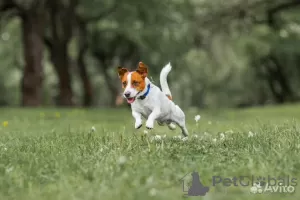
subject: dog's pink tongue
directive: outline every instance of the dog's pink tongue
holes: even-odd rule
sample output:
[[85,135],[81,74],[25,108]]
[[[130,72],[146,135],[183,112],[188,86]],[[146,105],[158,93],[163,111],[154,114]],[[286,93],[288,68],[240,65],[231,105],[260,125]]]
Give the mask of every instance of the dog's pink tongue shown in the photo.
[[132,103],[135,101],[135,98],[129,98],[128,97],[127,102],[131,104]]

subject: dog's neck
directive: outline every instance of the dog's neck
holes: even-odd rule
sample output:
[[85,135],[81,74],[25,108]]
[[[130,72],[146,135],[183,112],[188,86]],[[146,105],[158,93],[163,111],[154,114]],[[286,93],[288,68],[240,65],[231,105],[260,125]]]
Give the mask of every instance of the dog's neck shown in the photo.
[[141,100],[145,99],[145,97],[147,97],[151,89],[149,88],[151,88],[151,84],[152,84],[150,80],[146,77],[145,80],[145,89],[144,87],[143,92],[142,90],[138,96],[138,99]]

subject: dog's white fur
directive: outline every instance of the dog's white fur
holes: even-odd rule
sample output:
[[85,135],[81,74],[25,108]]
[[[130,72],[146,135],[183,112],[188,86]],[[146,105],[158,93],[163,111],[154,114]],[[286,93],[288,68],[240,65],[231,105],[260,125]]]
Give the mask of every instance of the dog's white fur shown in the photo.
[[[154,122],[157,121],[159,125],[167,124],[170,130],[174,130],[176,127],[175,123],[181,128],[183,136],[188,136],[188,131],[186,127],[185,120],[185,115],[178,105],[168,98],[167,95],[172,96],[167,82],[167,77],[172,68],[171,64],[169,62],[162,70],[160,74],[160,84],[162,90],[151,82],[147,77],[145,78],[146,86],[144,90],[139,93],[133,88],[128,84],[123,93],[130,92],[136,99],[131,105],[132,115],[135,119],[135,128],[137,129],[142,126],[142,117],[147,118],[146,124],[146,128],[151,129],[154,127]],[[150,90],[146,98],[142,100],[137,98],[140,96],[146,93],[148,84],[150,84]],[[127,79],[129,84],[131,81],[131,73],[129,73]]]

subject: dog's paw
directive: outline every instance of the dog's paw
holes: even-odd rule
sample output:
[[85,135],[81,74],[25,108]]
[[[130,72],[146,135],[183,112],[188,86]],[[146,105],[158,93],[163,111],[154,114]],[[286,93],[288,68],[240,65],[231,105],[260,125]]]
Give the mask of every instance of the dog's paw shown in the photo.
[[136,122],[135,125],[135,129],[138,129],[142,127],[142,122]]
[[146,124],[146,128],[149,129],[153,129],[154,125],[154,122],[150,121],[147,121]]
[[138,125],[140,126],[135,126],[135,129],[140,129],[142,126],[142,124]]

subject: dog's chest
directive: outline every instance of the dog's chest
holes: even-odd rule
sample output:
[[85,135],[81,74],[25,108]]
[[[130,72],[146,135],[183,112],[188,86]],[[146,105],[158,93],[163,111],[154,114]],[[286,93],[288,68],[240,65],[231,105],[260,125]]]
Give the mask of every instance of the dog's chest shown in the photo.
[[151,105],[144,103],[138,103],[134,105],[133,109],[138,112],[142,114],[142,116],[146,118],[150,115],[153,110],[154,107]]
[[[146,99],[140,100],[135,101],[132,105],[132,109],[142,114],[142,116],[146,118],[151,114],[155,107],[157,107],[159,102],[156,101],[157,97],[154,95],[155,96],[150,96],[150,95],[145,98]],[[151,91],[154,92],[154,91],[155,90]]]

